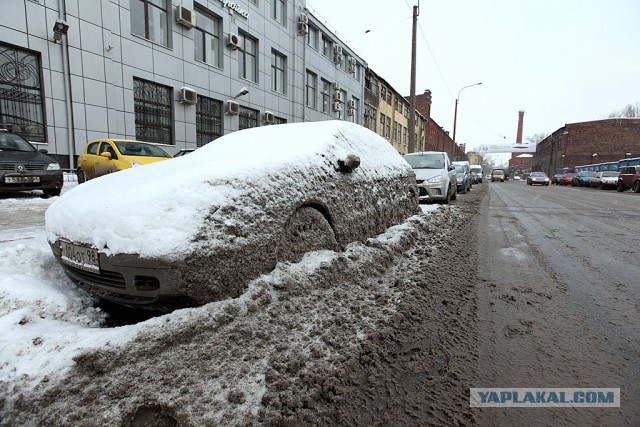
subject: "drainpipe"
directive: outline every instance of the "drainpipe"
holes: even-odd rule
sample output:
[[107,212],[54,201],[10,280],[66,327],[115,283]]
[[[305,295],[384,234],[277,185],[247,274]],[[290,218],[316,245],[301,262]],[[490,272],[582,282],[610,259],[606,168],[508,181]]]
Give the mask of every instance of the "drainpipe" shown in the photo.
[[[68,146],[69,166],[70,170],[74,170],[75,141],[75,137],[73,129],[73,116],[71,92],[71,80],[69,60],[69,53],[68,36],[65,35],[60,41],[62,49],[62,56],[64,80],[65,101],[67,122],[66,125],[68,133]],[[58,14],[60,19],[66,20],[66,0],[58,0]]]

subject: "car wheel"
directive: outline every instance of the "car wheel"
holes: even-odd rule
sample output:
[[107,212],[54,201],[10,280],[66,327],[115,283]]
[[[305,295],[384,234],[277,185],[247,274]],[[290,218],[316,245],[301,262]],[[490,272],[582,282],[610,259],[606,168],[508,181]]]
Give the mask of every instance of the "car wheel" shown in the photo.
[[617,184],[617,188],[616,188],[618,192],[623,192],[624,190],[624,186],[622,182],[620,182]]
[[80,184],[86,182],[86,176],[83,170],[81,169],[77,169],[76,173],[78,182]]
[[640,193],[640,181],[635,181],[633,187],[633,191],[636,193]]
[[46,197],[57,196],[59,196],[61,193],[62,188],[54,188],[50,189],[44,189],[43,192]]
[[328,221],[325,217],[319,210],[312,207],[302,207],[297,210],[289,219],[285,225],[284,232],[278,250],[278,261],[291,261],[296,262],[300,260],[306,252],[325,249],[332,250],[337,250],[338,246],[333,229]]

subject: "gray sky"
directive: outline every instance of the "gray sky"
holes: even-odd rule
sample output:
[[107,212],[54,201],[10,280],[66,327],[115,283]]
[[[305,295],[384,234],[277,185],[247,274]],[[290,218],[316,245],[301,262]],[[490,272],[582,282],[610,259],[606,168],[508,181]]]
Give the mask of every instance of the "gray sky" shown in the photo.
[[[433,96],[432,117],[452,135],[455,100],[462,87],[478,82],[483,85],[466,88],[460,93],[456,141],[467,144],[467,150],[481,144],[515,142],[517,128],[518,110],[525,110],[523,138],[539,133],[550,133],[568,123],[602,119],[612,112],[640,101],[640,0],[421,0],[418,22],[416,94],[430,88]],[[322,18],[380,75],[404,95],[410,95],[410,73],[412,8],[419,0],[307,0],[307,4]]]

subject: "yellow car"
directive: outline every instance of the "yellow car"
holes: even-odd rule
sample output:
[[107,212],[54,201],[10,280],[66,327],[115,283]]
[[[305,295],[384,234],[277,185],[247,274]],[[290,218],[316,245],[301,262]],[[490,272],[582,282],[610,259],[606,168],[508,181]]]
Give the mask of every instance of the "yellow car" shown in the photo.
[[155,162],[172,158],[172,156],[164,150],[156,145],[144,142],[131,140],[120,140],[104,139],[89,142],[80,155],[78,159],[76,172],[78,179],[78,183],[82,183],[86,181],[103,175],[141,165]]

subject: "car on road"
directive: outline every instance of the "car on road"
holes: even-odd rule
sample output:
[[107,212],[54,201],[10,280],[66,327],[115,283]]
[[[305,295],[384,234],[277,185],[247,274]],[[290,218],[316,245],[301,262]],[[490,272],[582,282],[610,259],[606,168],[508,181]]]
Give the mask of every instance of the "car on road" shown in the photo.
[[448,204],[450,200],[455,200],[457,196],[457,183],[455,169],[450,160],[446,152],[428,151],[408,154],[404,156],[405,161],[412,167],[416,175],[417,184],[419,193],[419,201],[424,202],[439,202],[444,204]]
[[513,181],[518,181],[522,180],[522,177],[519,175],[515,175],[513,179],[515,180]]
[[59,196],[64,185],[63,172],[59,163],[47,154],[47,149],[38,149],[20,135],[5,129],[0,129],[0,191],[9,193],[38,190],[43,192],[45,196]]
[[47,237],[54,256],[70,279],[99,298],[122,305],[167,311],[175,307],[193,306],[241,295],[250,280],[273,270],[279,262],[297,262],[309,251],[342,249],[351,242],[366,240],[420,212],[415,172],[384,138],[361,126],[344,121],[324,121],[252,128],[228,134],[186,156],[129,169],[89,181],[66,192],[49,207],[45,215]]
[[581,171],[577,173],[577,174],[571,182],[571,185],[581,187],[585,186],[590,187],[592,178],[598,173],[595,171]]
[[577,174],[572,172],[570,173],[565,173],[559,178],[558,183],[560,185],[571,185],[572,181]]
[[454,161],[454,165],[456,176],[457,191],[466,194],[470,190],[471,184],[471,178],[470,174],[468,174],[466,169],[464,165],[460,164],[455,164]]
[[640,194],[640,165],[636,165],[634,166],[626,166],[621,168],[618,178],[617,187],[617,191],[621,192],[631,188],[635,192]]
[[482,166],[480,165],[470,165],[470,169],[472,177],[472,180],[473,184],[480,183],[482,183],[483,177],[482,170]]
[[501,169],[493,169],[491,173],[491,182],[498,181],[504,182],[506,178],[505,170]]
[[591,187],[596,188],[605,189],[616,188],[618,180],[619,172],[615,171],[601,171],[594,176],[591,181]]
[[108,139],[103,139],[88,142],[78,158],[76,172],[79,184],[89,180],[111,173],[172,158],[170,154],[162,148],[154,144],[145,142],[132,140]]
[[539,184],[544,186],[548,186],[550,181],[550,180],[546,174],[547,173],[541,172],[531,172],[528,177],[527,180],[527,185],[534,185]]

